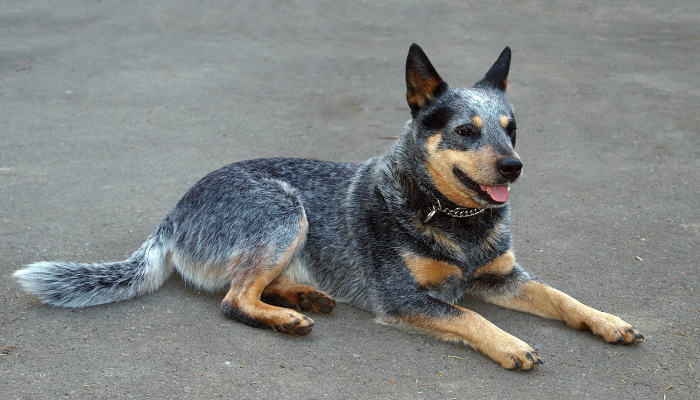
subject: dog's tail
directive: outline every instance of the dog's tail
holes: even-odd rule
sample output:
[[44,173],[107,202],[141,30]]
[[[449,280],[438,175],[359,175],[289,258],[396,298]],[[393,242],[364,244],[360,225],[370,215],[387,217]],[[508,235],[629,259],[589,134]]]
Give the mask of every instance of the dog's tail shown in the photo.
[[40,262],[29,265],[13,274],[25,290],[32,293],[45,303],[55,306],[74,308],[91,306],[130,299],[138,295],[152,292],[161,286],[173,271],[173,267],[167,262],[169,247],[161,229],[157,229],[140,248],[124,261],[99,264],[94,264],[59,262]]

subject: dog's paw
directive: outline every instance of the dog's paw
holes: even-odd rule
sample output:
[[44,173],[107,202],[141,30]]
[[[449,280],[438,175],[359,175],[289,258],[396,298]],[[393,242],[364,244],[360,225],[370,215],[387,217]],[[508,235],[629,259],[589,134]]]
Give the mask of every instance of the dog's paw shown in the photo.
[[511,370],[518,370],[527,371],[531,370],[539,365],[543,364],[537,353],[526,343],[515,337],[505,333],[498,338],[491,345],[484,349],[484,353],[489,356],[504,368]]
[[543,364],[543,362],[539,357],[537,353],[528,346],[527,345],[527,349],[519,349],[519,351],[512,353],[509,360],[505,360],[505,363],[500,364],[505,368],[511,370],[518,370],[527,371],[531,370],[537,366]]
[[306,335],[311,332],[312,328],[314,324],[313,320],[303,315],[300,315],[300,318],[294,317],[287,322],[280,324],[274,326],[275,330],[279,332],[291,334],[297,336],[301,336]]
[[334,299],[325,293],[318,291],[314,291],[306,293],[299,293],[299,308],[303,311],[314,311],[322,314],[326,314],[331,312],[336,304]]
[[607,343],[622,344],[634,344],[644,340],[644,336],[630,325],[618,317],[607,313],[599,312],[592,316],[583,327],[590,330],[595,334],[601,336]]

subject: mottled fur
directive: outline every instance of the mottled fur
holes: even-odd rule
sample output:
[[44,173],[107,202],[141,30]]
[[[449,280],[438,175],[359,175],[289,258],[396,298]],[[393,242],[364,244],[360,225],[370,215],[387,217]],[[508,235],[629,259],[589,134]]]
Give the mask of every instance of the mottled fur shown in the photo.
[[[342,163],[286,158],[258,159],[231,164],[207,175],[188,191],[139,250],[126,261],[103,264],[44,262],[32,264],[14,274],[23,286],[48,304],[67,307],[83,307],[132,298],[156,290],[175,269],[191,284],[206,291],[229,290],[220,307],[226,315],[249,325],[300,335],[309,333],[314,323],[298,311],[331,312],[336,299],[375,312],[378,321],[469,344],[507,368],[530,369],[542,362],[527,344],[506,333],[473,312],[455,305],[466,292],[503,306],[551,318],[561,319],[578,329],[589,329],[611,342],[634,343],[643,337],[619,318],[595,311],[540,282],[516,264],[508,226],[510,210],[507,200],[509,185],[519,178],[522,164],[515,150],[515,122],[512,107],[505,96],[511,51],[507,47],[485,76],[472,89],[452,89],[441,79],[420,47],[412,45],[406,65],[407,99],[412,115],[395,144],[384,155],[361,163]],[[479,214],[462,218],[449,212],[468,207]]]

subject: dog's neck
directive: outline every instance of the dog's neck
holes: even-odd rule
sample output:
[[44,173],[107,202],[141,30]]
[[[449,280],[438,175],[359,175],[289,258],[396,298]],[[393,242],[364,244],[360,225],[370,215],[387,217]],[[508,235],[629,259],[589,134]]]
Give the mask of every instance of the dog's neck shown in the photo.
[[489,208],[469,208],[461,207],[454,203],[439,192],[424,187],[413,179],[407,174],[404,173],[401,182],[409,202],[417,211],[422,222],[425,224],[442,213],[451,218],[468,219],[482,217],[490,218],[493,211]]

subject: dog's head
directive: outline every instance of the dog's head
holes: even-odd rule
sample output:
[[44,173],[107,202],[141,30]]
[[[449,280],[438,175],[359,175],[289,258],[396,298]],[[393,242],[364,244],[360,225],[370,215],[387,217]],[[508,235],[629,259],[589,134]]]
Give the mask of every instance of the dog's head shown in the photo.
[[522,163],[514,150],[516,141],[516,125],[511,105],[505,97],[511,52],[507,46],[482,80],[469,89],[452,89],[440,77],[421,48],[414,43],[409,50],[406,67],[407,99],[412,114],[411,131],[415,136],[415,143],[421,147],[419,154],[433,187],[450,200],[460,206],[478,208],[503,206],[507,201],[509,196],[509,185],[520,177]]

